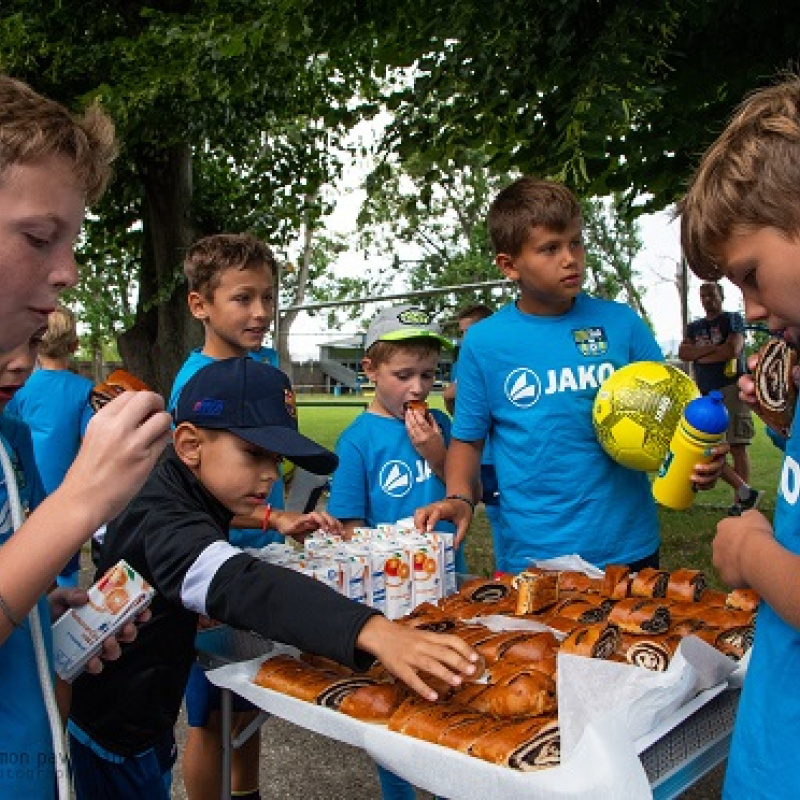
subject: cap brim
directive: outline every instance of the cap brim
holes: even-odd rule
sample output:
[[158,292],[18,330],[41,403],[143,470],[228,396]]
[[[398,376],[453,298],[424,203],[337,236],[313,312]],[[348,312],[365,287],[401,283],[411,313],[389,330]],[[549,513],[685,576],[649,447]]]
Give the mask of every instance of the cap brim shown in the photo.
[[377,341],[401,341],[411,339],[422,339],[427,338],[436,339],[441,345],[447,349],[453,349],[453,344],[451,340],[433,331],[422,329],[404,328],[404,329],[393,331],[378,337]]
[[338,456],[315,442],[290,428],[279,426],[266,426],[255,428],[226,428],[230,433],[265,450],[287,458],[303,469],[315,474],[330,475],[338,465]]

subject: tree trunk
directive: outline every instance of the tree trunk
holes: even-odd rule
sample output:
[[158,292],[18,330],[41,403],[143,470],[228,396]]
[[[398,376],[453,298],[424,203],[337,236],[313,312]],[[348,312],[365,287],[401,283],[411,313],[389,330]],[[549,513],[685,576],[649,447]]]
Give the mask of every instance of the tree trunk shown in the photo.
[[191,349],[202,343],[202,329],[188,312],[186,283],[182,271],[183,254],[195,237],[191,221],[192,177],[191,148],[181,143],[156,154],[149,153],[137,159],[144,192],[143,226],[144,240],[140,271],[140,288],[135,324],[118,337],[119,351],[126,366],[156,391],[168,396],[175,375]]

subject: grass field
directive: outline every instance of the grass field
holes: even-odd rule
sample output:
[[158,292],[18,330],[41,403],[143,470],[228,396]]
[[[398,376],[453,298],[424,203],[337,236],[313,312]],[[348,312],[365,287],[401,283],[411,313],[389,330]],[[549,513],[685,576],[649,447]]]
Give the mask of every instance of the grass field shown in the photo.
[[[715,489],[699,494],[693,506],[688,511],[678,512],[658,508],[662,539],[661,558],[663,567],[669,569],[687,567],[705,570],[712,584],[720,586],[711,564],[711,545],[717,522],[724,516],[732,502],[732,489],[721,481]],[[299,427],[304,434],[332,449],[340,433],[363,409],[363,402],[356,398],[335,398],[328,395],[298,395]],[[757,435],[749,449],[751,464],[751,485],[766,491],[760,507],[770,518],[774,508],[779,474],[782,460],[782,453],[774,447],[764,432],[762,423],[756,421]],[[467,557],[471,572],[484,575],[492,574],[494,560],[489,529],[483,513],[479,508],[467,541]],[[432,407],[443,408],[441,396],[433,395],[428,399]],[[310,405],[303,407],[303,403],[326,403],[326,405]]]

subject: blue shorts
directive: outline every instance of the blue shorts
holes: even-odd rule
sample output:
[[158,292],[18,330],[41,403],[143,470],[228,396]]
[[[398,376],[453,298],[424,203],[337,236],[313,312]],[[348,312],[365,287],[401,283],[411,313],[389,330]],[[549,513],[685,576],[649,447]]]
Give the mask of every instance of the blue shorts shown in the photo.
[[[190,727],[204,727],[207,723],[211,712],[220,709],[221,703],[221,690],[209,681],[202,667],[195,661],[191,669],[185,695],[187,714],[187,722]],[[258,707],[233,692],[232,701],[232,710],[237,712],[250,711],[259,711]]]
[[113,761],[103,757],[78,739],[74,734],[70,734],[70,752],[73,769],[76,794],[82,800],[143,800],[170,800],[171,769],[177,759],[177,747],[171,730],[159,743],[141,755],[128,757]]

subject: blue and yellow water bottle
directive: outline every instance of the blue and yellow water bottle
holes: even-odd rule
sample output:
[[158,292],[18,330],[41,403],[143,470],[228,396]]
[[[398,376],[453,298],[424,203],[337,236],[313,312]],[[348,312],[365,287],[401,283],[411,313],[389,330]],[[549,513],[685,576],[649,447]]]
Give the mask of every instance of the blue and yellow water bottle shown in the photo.
[[653,497],[662,505],[675,510],[683,510],[690,507],[696,494],[691,478],[696,463],[709,463],[713,457],[708,454],[710,449],[725,440],[729,417],[720,392],[712,391],[708,395],[697,398],[688,403],[671,441],[668,453],[652,485]]

